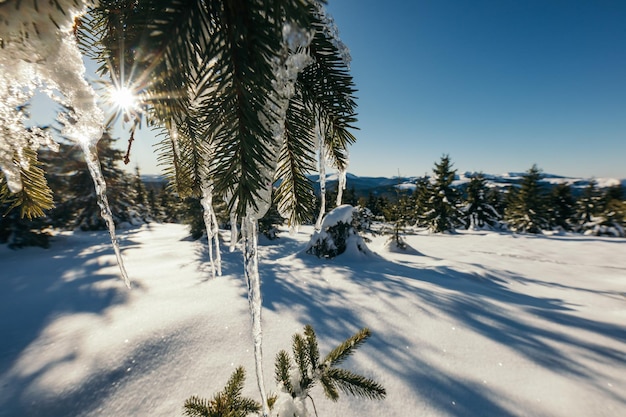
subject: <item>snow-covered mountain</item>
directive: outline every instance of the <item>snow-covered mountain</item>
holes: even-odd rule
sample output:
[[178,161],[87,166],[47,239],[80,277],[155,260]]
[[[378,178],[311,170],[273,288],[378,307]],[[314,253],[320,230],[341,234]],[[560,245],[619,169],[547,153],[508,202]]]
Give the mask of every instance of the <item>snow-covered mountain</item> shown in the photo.
[[[358,195],[372,193],[376,195],[395,194],[398,189],[402,191],[411,191],[415,189],[415,183],[421,177],[362,177],[347,173],[347,189],[353,188]],[[540,184],[549,187],[564,183],[571,186],[575,194],[581,191],[594,180],[600,189],[618,185],[626,186],[626,179],[602,178],[589,178],[569,177],[544,173]],[[517,185],[521,183],[526,173],[510,172],[498,175],[483,173],[489,187],[504,188]],[[455,176],[454,186],[461,187],[465,185],[479,173],[476,172],[466,172]],[[330,189],[336,186],[337,180],[337,174],[330,174],[325,178]],[[311,180],[318,184],[319,176],[310,176]]]
[[[416,176],[408,177],[374,177],[360,176],[348,173],[346,177],[347,181],[346,189],[354,189],[357,195],[368,195],[370,192],[375,195],[395,195],[398,190],[408,192],[414,190],[416,181],[420,178]],[[591,183],[594,179],[600,189],[620,185],[626,188],[626,179],[604,178],[591,178],[569,177],[544,173],[541,183],[547,187],[554,186],[561,183],[569,184],[576,195]],[[523,179],[525,172],[510,172],[498,175],[483,173],[489,187],[504,188],[520,184]],[[461,174],[457,174],[453,185],[461,187],[469,183],[472,177],[477,176],[478,172],[466,172]],[[151,184],[160,184],[166,181],[164,177],[159,175],[142,175],[143,182]],[[327,189],[333,189],[339,180],[337,174],[328,174],[326,177]],[[319,175],[308,176],[315,185],[317,191],[319,191]]]

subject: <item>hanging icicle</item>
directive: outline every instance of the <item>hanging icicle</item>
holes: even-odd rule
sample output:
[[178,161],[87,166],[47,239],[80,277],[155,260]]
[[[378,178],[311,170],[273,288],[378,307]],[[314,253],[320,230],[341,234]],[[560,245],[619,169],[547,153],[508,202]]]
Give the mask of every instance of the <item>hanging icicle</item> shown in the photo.
[[236,210],[236,208],[238,201],[236,200],[232,210],[230,212],[230,217],[231,235],[230,239],[229,250],[231,253],[235,251],[237,242],[239,238],[238,221]]
[[324,145],[324,140],[321,122],[318,117],[316,121],[315,131],[317,144],[319,171],[319,178],[321,202],[320,209],[315,227],[316,231],[321,230],[322,221],[325,214],[326,196],[326,161]]
[[252,333],[254,345],[255,364],[258,387],[262,398],[262,407],[263,416],[269,416],[269,411],[263,373],[262,336],[262,321],[261,314],[262,308],[261,285],[258,267],[258,220],[252,216],[248,215],[243,219],[241,229],[243,244],[244,268],[244,272],[248,290],[248,298],[252,324]]
[[344,170],[340,170],[338,173],[338,190],[336,202],[336,207],[338,207],[342,205],[343,193],[346,187],[346,177],[347,173],[345,169]]
[[84,153],[87,164],[94,183],[98,204],[101,210],[101,215],[107,225],[115,255],[117,260],[121,275],[124,282],[129,289],[132,287],[124,264],[115,230],[115,225],[106,194],[106,183],[102,173],[96,150],[95,144],[85,142],[81,142],[81,146]]
[[213,183],[209,180],[205,180],[203,182],[202,191],[203,195],[201,202],[203,209],[203,216],[207,235],[208,249],[211,267],[212,277],[218,276],[222,276],[221,263],[221,258],[219,240],[219,227],[213,206]]

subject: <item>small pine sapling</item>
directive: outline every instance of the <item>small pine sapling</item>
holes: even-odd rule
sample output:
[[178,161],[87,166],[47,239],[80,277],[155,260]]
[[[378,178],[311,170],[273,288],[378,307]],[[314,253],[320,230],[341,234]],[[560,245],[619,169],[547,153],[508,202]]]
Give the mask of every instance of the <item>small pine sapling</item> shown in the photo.
[[243,367],[238,367],[231,376],[223,391],[219,392],[210,400],[204,399],[197,396],[192,396],[185,401],[184,408],[185,415],[189,417],[245,417],[251,413],[258,413],[261,409],[261,405],[253,399],[242,397],[241,393],[245,379],[245,371]]
[[[310,391],[317,383],[321,385],[327,398],[337,402],[340,392],[364,398],[380,400],[386,398],[386,390],[382,385],[371,379],[342,368],[335,367],[343,362],[371,336],[370,330],[366,328],[362,329],[335,348],[321,361],[316,335],[312,326],[308,325],[304,327],[304,334],[295,333],[292,340],[293,359],[286,350],[279,351],[275,360],[275,380],[278,386],[278,393],[267,397],[272,417],[302,417],[309,416],[305,402],[307,398],[311,401],[316,417],[317,413],[313,399],[310,395]],[[245,378],[244,367],[238,367],[228,381],[223,391],[219,392],[210,400],[195,396],[188,398],[184,405],[184,414],[189,417],[245,417],[252,413],[260,413],[261,405],[252,399],[246,398],[241,395]]]
[[[283,393],[277,397],[277,407],[283,407],[282,413],[280,409],[278,416],[289,415],[303,408],[305,399],[309,397],[315,409],[313,400],[309,392],[319,381],[327,398],[337,402],[339,395],[339,391],[352,395],[372,399],[384,399],[387,393],[383,386],[375,381],[347,370],[335,367],[347,358],[371,336],[371,332],[366,328],[362,329],[335,348],[321,362],[316,336],[313,328],[308,324],[304,331],[304,335],[298,334],[294,335],[292,348],[294,365],[289,354],[283,350],[277,354],[275,365],[275,374],[276,382]],[[284,394],[289,395],[286,399]]]

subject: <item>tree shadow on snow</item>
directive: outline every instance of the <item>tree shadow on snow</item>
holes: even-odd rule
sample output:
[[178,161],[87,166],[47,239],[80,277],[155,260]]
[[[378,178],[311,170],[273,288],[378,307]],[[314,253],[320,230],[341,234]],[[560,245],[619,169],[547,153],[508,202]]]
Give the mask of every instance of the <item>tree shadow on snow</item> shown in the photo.
[[[445,266],[420,265],[416,263],[391,261],[380,258],[356,263],[352,259],[342,264],[341,256],[328,262],[300,253],[284,259],[262,263],[264,308],[280,312],[281,308],[298,312],[302,324],[312,323],[321,341],[339,342],[358,328],[369,326],[374,335],[368,345],[377,363],[403,379],[406,385],[429,401],[429,405],[453,415],[485,415],[514,416],[524,404],[515,404],[502,392],[471,380],[461,379],[455,374],[425,361],[407,336],[406,320],[403,325],[393,321],[393,317],[414,317],[416,332],[420,329],[420,316],[425,315],[455,323],[509,349],[513,349],[532,362],[553,372],[601,386],[597,372],[572,358],[564,356],[562,350],[565,345],[581,356],[603,364],[618,364],[623,362],[623,352],[604,345],[594,335],[626,341],[626,327],[571,315],[575,306],[561,299],[539,297],[514,291],[507,284],[507,279],[525,280],[506,271],[490,271],[477,264],[468,264],[468,271],[461,271]],[[371,310],[378,323],[374,328],[355,312],[354,303]],[[517,317],[513,311],[524,310],[532,320]],[[626,404],[626,396],[613,392],[615,400]],[[343,285],[357,285],[358,290],[343,291]],[[330,283],[324,277],[341,276]],[[501,308],[502,304],[513,306],[513,310]],[[347,298],[351,294],[358,294],[358,299]]]
[[[0,377],[5,388],[10,387],[13,394],[8,399],[4,394],[0,398],[0,415],[9,410],[14,400],[20,397],[33,381],[55,363],[45,364],[38,373],[25,377],[15,368],[19,359],[32,343],[36,341],[55,320],[66,315],[82,313],[101,315],[112,306],[123,303],[127,298],[127,291],[120,278],[108,234],[101,232],[80,232],[68,237],[63,235],[55,238],[50,249],[28,248],[16,251],[0,247],[0,263],[5,271],[11,271],[0,280],[0,330]],[[122,250],[135,245],[133,241],[125,239]],[[104,267],[115,267],[115,274],[101,272]],[[61,361],[71,360],[72,353],[68,353]],[[103,282],[113,280],[111,284]],[[108,258],[102,261],[105,254]]]

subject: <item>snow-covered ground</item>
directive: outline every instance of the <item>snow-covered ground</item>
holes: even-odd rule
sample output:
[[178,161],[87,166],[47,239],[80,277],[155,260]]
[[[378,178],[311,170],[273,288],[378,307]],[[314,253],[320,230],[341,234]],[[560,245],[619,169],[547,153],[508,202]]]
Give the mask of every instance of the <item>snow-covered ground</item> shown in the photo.
[[[379,381],[387,388],[387,400],[371,401],[342,396],[336,404],[324,399],[320,388],[313,391],[319,416],[546,416],[626,416],[626,239],[579,236],[520,236],[487,232],[464,232],[454,235],[413,235],[406,238],[414,251],[407,254],[389,250],[379,236],[368,245],[378,256],[321,260],[301,253],[311,234],[309,227],[294,236],[282,232],[280,240],[260,243],[263,298],[264,342],[266,384],[273,388],[273,358],[279,349],[290,349],[292,335],[310,323],[317,331],[322,355],[363,326],[372,329],[373,337],[342,365]],[[134,288],[128,291],[121,280],[106,233],[71,233],[59,235],[48,250],[36,248],[14,251],[0,246],[0,416],[70,416],[153,417],[182,415],[183,400],[194,394],[208,397],[221,388],[237,365],[244,365],[248,375],[244,394],[258,399],[254,377],[254,361],[241,253],[223,251],[223,276],[211,280],[205,244],[187,240],[185,226],[155,224],[122,232],[122,249]]]

